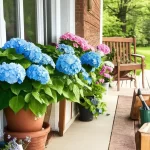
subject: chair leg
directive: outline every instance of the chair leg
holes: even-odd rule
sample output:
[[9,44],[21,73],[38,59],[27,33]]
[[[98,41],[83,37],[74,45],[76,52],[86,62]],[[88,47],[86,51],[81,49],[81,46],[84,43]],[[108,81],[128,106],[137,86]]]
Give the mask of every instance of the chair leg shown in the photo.
[[118,70],[118,78],[117,87],[117,91],[121,90],[120,89],[120,70]]
[[145,88],[144,79],[144,69],[142,69],[142,84],[143,88]]
[[137,85],[136,74],[136,70],[134,70],[134,85],[137,89]]

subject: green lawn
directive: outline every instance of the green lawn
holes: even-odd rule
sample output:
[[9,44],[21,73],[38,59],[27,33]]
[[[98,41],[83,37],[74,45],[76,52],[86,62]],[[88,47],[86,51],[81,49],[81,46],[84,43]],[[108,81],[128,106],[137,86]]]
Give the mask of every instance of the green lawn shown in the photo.
[[[137,47],[136,51],[137,49],[137,52],[135,53],[140,54],[145,56],[146,69],[149,69],[150,71],[150,47]],[[138,70],[137,73],[138,75],[140,72],[140,70]],[[139,58],[138,61],[140,61]]]

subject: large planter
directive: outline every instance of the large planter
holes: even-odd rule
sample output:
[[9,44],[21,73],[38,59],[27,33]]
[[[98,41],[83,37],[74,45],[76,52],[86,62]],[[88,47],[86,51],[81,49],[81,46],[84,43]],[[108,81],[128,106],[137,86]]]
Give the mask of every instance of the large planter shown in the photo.
[[79,112],[79,120],[82,121],[92,121],[93,120],[93,116],[92,111],[91,113],[88,109],[84,109],[86,108],[82,106],[83,105],[78,104]]
[[50,132],[50,127],[48,123],[44,123],[41,130],[34,132],[17,132],[9,131],[7,127],[5,127],[5,139],[9,140],[7,138],[8,135],[12,135],[10,136],[15,137],[19,140],[20,139],[24,139],[27,137],[25,136],[31,137],[31,141],[28,146],[26,150],[43,150],[45,149],[45,145],[48,133]]
[[29,132],[40,131],[42,128],[44,117],[45,116],[39,117],[41,118],[36,118],[34,114],[29,110],[26,110],[22,109],[17,113],[16,114],[9,108],[5,108],[4,111],[4,113],[6,117],[7,124],[7,128],[9,131],[18,132]]

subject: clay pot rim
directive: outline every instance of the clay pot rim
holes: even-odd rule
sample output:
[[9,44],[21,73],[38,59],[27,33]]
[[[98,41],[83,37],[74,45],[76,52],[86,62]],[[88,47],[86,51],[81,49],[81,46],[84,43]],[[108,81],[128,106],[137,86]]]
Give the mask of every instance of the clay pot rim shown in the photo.
[[46,122],[44,122],[42,127],[45,128],[43,130],[31,132],[15,132],[7,130],[7,125],[4,129],[4,132],[6,132],[8,136],[10,133],[11,136],[15,136],[17,133],[17,137],[20,138],[25,138],[27,136],[31,137],[31,139],[36,137],[40,137],[45,135],[49,133],[50,131],[50,125]]

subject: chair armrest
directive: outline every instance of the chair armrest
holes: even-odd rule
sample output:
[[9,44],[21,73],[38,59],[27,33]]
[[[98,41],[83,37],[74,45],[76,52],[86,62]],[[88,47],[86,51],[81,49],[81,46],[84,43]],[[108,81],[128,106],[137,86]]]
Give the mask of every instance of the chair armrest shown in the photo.
[[140,57],[141,59],[145,59],[145,56],[144,55],[136,54],[131,54],[131,56]]

